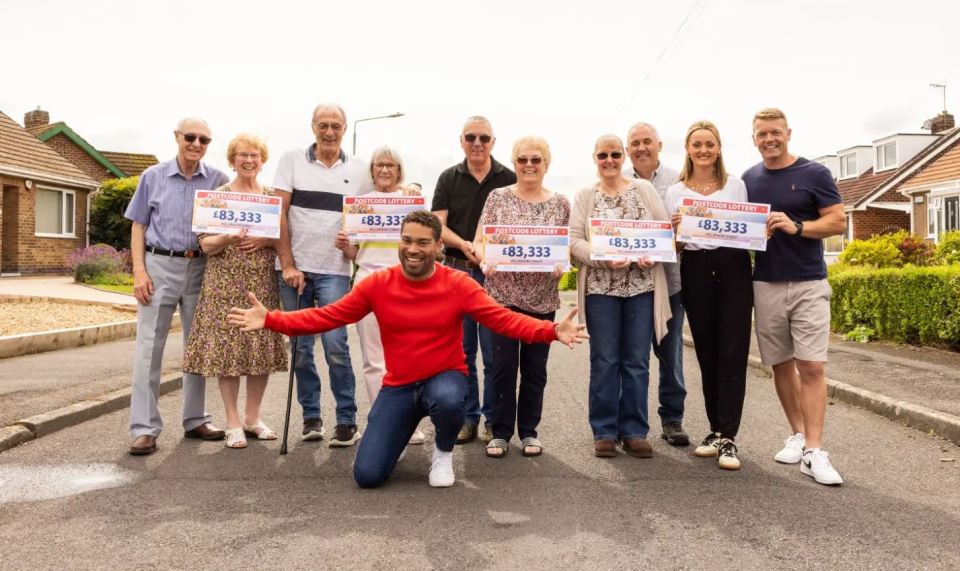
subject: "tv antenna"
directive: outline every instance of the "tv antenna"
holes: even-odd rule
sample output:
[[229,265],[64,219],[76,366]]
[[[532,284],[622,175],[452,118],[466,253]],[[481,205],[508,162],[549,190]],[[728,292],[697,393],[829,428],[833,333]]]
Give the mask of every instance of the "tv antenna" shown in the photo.
[[935,88],[942,90],[943,104],[943,112],[946,113],[946,91],[947,83],[930,83],[929,86]]

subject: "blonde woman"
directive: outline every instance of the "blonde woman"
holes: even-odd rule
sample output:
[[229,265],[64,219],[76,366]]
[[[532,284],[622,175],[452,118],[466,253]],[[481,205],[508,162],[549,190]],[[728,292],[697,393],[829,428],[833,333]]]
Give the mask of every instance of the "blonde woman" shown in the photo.
[[[681,289],[700,369],[706,412],[711,430],[694,452],[697,457],[718,458],[719,468],[735,471],[741,467],[735,440],[741,420],[746,384],[746,373],[753,301],[753,291],[750,259],[747,250],[732,248],[685,244],[682,251],[681,274]],[[666,202],[676,228],[681,218],[680,206],[684,198],[747,202],[747,192],[743,181],[727,173],[723,161],[720,135],[715,125],[708,121],[697,121],[687,131],[685,142],[686,159],[679,181],[668,189]]]
[[622,141],[616,135],[605,135],[596,140],[593,157],[600,180],[577,193],[570,219],[572,257],[579,264],[578,281],[578,297],[581,320],[585,321],[590,337],[589,419],[594,439],[593,453],[598,457],[613,457],[618,454],[616,446],[619,441],[627,455],[640,458],[652,457],[653,451],[647,439],[648,429],[647,399],[649,376],[649,355],[653,339],[660,340],[667,334],[667,323],[671,316],[668,287],[662,264],[643,258],[637,261],[591,261],[587,227],[590,218],[667,220],[667,214],[654,187],[644,179],[629,180],[621,175],[625,153]]
[[[244,448],[247,444],[245,436],[252,436],[261,440],[277,439],[276,433],[265,425],[259,415],[269,373],[287,370],[286,348],[281,336],[267,331],[241,332],[227,324],[226,316],[230,308],[246,303],[246,292],[253,291],[269,308],[279,308],[278,290],[274,272],[275,251],[273,239],[248,237],[244,230],[237,234],[199,234],[199,245],[204,254],[209,257],[191,331],[184,354],[183,371],[217,378],[226,413],[227,424],[225,445],[229,448]],[[271,189],[259,183],[257,177],[268,158],[268,149],[263,140],[252,135],[240,134],[228,144],[227,159],[238,175],[229,183],[215,190],[237,193],[272,194]],[[238,408],[240,376],[246,376],[246,404],[242,420]]]

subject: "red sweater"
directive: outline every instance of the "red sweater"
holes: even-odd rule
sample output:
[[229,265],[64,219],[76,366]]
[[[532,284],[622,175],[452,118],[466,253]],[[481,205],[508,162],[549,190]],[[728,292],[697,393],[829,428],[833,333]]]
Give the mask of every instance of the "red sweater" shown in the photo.
[[425,281],[414,281],[405,277],[399,265],[374,273],[354,286],[353,290],[334,304],[292,312],[272,311],[267,314],[265,328],[288,335],[315,334],[356,322],[372,311],[378,320],[387,371],[383,380],[383,386],[398,386],[424,380],[444,371],[456,370],[466,374],[465,355],[462,348],[462,320],[465,314],[497,333],[529,343],[551,342],[556,339],[553,322],[535,319],[509,310],[498,304],[472,279],[465,273],[437,264],[435,274]]

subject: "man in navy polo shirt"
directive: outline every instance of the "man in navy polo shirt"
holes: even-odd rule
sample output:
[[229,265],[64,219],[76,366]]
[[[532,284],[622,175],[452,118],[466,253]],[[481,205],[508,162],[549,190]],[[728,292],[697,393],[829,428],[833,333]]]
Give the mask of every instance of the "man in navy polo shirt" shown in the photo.
[[[349,291],[352,263],[334,244],[342,223],[342,200],[344,196],[363,194],[372,190],[372,180],[365,162],[344,152],[341,147],[347,124],[345,113],[338,104],[320,104],[314,109],[311,125],[316,140],[307,147],[289,150],[279,159],[273,187],[284,200],[280,239],[277,246],[280,294],[282,305],[288,311],[297,309],[298,293],[302,296],[302,308],[321,307],[339,300]],[[329,444],[332,448],[353,446],[361,436],[356,425],[355,381],[345,328],[341,327],[320,335],[330,379],[330,388],[336,402],[336,425]],[[297,337],[297,360],[293,365],[297,381],[297,396],[303,412],[302,440],[321,440],[324,436],[320,405],[321,384],[314,357],[314,335]]]
[[[496,140],[489,120],[481,116],[471,116],[465,123],[459,140],[465,155],[464,161],[448,168],[439,177],[436,185],[431,209],[443,222],[442,241],[445,245],[445,265],[469,274],[482,286],[484,279],[472,242],[486,199],[492,190],[517,183],[516,173],[494,159],[491,154]],[[492,400],[493,354],[491,333],[467,315],[464,319],[463,347],[468,371],[468,385],[465,423],[457,439],[458,445],[476,439],[481,412],[486,419],[483,439],[488,442],[493,436],[489,429]],[[483,403],[481,407],[476,361],[478,345],[482,356],[484,375]]]
[[766,252],[756,252],[754,274],[755,328],[762,362],[773,368],[775,386],[792,433],[785,441],[785,446],[774,458],[781,463],[800,463],[801,472],[826,485],[841,485],[842,479],[821,447],[827,396],[825,369],[829,343],[831,290],[824,261],[822,239],[845,232],[846,222],[840,195],[829,170],[821,165],[790,154],[788,148],[791,133],[784,113],[777,109],[762,109],[753,119],[753,138],[763,160],[743,174],[750,202],[771,204],[767,225],[769,237]]
[[[135,439],[129,450],[131,455],[149,455],[157,450],[157,439],[163,427],[158,405],[161,368],[165,344],[174,312],[179,307],[185,346],[200,292],[206,261],[201,255],[196,236],[192,231],[192,213],[195,190],[213,190],[229,181],[227,175],[202,161],[211,140],[209,125],[200,118],[185,118],[178,123],[174,133],[178,146],[177,157],[149,168],[140,175],[138,186],[124,216],[132,221],[131,240],[131,259],[134,277],[134,294],[139,304],[137,316],[137,336],[130,409],[130,430]],[[198,375],[184,372],[182,422],[186,437],[213,440],[224,438],[225,433],[211,424],[211,417],[205,412],[205,378]]]

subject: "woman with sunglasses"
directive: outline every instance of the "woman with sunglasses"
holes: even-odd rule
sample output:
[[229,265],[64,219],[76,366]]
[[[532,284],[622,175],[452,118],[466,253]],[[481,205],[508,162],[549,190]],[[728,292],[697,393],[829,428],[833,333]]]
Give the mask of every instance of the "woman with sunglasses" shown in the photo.
[[[281,335],[267,331],[241,332],[227,324],[226,315],[231,307],[246,304],[246,292],[251,291],[269,307],[275,309],[280,307],[278,289],[274,268],[276,253],[274,239],[247,237],[245,229],[238,234],[199,234],[199,244],[208,260],[189,338],[184,352],[183,371],[217,378],[226,413],[227,424],[225,446],[235,449],[246,448],[246,435],[262,440],[277,439],[276,433],[264,424],[259,415],[269,373],[287,370],[286,348]],[[257,177],[268,158],[268,148],[261,138],[241,133],[228,144],[227,155],[228,161],[237,174],[235,180],[215,190],[228,192],[272,195],[274,191],[258,182]],[[246,375],[246,404],[242,420],[238,408],[240,377]]]
[[[374,272],[397,264],[397,242],[383,241],[367,241],[357,244],[351,243],[345,231],[339,231],[334,245],[357,264],[357,269],[354,279],[354,285],[361,282]],[[372,312],[356,323],[363,361],[363,373],[371,408],[378,395],[386,369],[378,321]],[[365,197],[395,198],[410,194],[419,194],[419,190],[405,190],[401,185],[404,179],[404,168],[399,153],[387,146],[382,146],[374,150],[370,162],[370,173],[375,189]],[[425,437],[424,433],[417,427],[410,439],[409,444],[423,444]]]
[[[549,350],[549,344],[540,343],[528,344],[492,332],[493,371],[492,440],[487,444],[486,455],[492,458],[501,458],[506,454],[515,429],[521,441],[523,456],[540,456],[544,446],[538,438],[537,428],[541,419]],[[549,167],[551,156],[548,144],[541,137],[525,136],[513,145],[512,157],[517,178],[517,184],[494,190],[488,197],[479,220],[475,237],[475,250],[483,263],[482,228],[486,225],[567,226],[571,207],[566,197],[550,191],[543,186],[543,179]],[[558,281],[565,268],[558,266],[550,272],[498,272],[495,265],[484,263],[485,289],[494,300],[514,311],[540,319],[553,320],[559,305]],[[520,375],[519,396],[517,386],[518,369]]]
[[[745,391],[753,299],[750,258],[747,250],[687,243],[682,246],[681,279],[683,302],[687,313],[701,375],[706,412],[711,430],[694,452],[697,457],[717,458],[720,469],[735,470],[741,468],[734,442],[741,420]],[[723,162],[720,135],[715,125],[708,121],[697,121],[688,128],[685,143],[686,159],[679,181],[668,189],[666,201],[675,229],[682,217],[681,203],[684,198],[747,202],[747,190],[741,179],[727,174]]]
[[671,318],[668,287],[662,265],[644,257],[634,261],[597,261],[590,259],[589,218],[636,220],[642,219],[667,220],[667,214],[655,189],[647,180],[623,178],[624,146],[616,135],[603,135],[596,141],[593,157],[601,180],[577,193],[570,220],[571,252],[579,267],[577,289],[581,320],[586,322],[590,338],[589,420],[594,439],[593,452],[596,457],[616,457],[618,441],[628,455],[640,458],[652,457],[653,452],[648,440],[647,399],[649,375],[649,355],[654,337],[659,341],[667,333],[667,321]]

